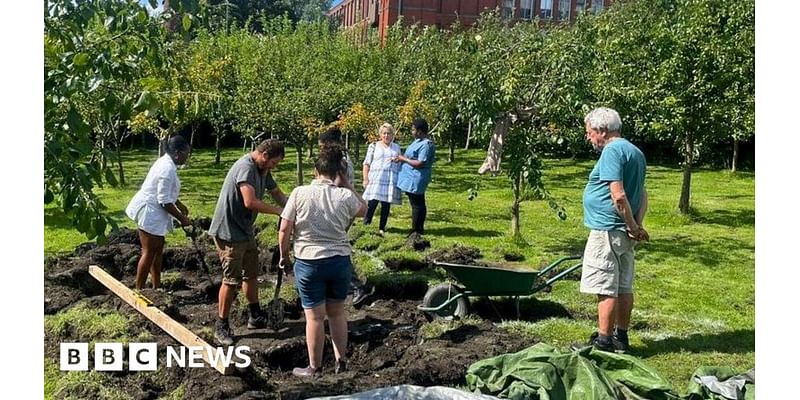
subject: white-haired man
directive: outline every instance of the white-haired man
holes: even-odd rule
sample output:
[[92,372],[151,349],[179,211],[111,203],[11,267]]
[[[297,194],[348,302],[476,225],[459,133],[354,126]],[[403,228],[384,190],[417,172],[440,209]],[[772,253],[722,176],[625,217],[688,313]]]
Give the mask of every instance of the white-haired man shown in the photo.
[[584,224],[590,231],[584,252],[580,291],[584,293],[596,294],[598,298],[598,330],[590,337],[590,344],[601,350],[627,352],[629,345],[627,332],[633,305],[634,247],[637,241],[649,240],[649,233],[642,227],[648,204],[645,186],[646,159],[641,150],[621,136],[621,121],[618,113],[613,109],[599,107],[587,114],[584,120],[587,140],[602,153],[590,174],[583,196]]

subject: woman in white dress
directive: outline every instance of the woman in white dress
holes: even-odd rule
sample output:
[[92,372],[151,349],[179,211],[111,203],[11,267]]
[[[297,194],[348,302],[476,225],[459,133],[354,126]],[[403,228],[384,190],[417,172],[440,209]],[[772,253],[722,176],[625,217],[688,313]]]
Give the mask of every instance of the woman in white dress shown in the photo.
[[190,151],[190,146],[182,136],[174,136],[167,141],[165,154],[152,165],[140,189],[135,195],[126,208],[126,214],[137,223],[139,237],[142,249],[142,253],[137,266],[135,289],[142,289],[146,283],[148,271],[151,277],[152,288],[157,289],[160,285],[160,278],[165,235],[173,230],[172,218],[177,219],[183,227],[191,225],[191,220],[187,217],[188,209],[178,198],[180,191],[180,182],[177,175],[177,165],[185,164],[188,159]]
[[381,210],[379,228],[379,234],[383,236],[392,204],[401,204],[401,194],[396,185],[400,168],[399,164],[392,161],[400,152],[400,146],[394,142],[394,130],[391,124],[385,122],[379,129],[380,140],[369,145],[367,153],[363,163],[363,185],[364,189],[363,198],[367,201],[368,207],[364,220],[365,225],[370,225],[378,204],[381,204]]

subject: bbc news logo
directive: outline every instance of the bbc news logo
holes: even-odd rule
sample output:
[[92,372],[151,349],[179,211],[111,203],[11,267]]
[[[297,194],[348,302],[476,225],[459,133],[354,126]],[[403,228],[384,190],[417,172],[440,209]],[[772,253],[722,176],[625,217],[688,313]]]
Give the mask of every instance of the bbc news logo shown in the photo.
[[[221,363],[226,368],[232,364],[239,368],[247,368],[251,362],[249,346],[224,347],[198,346],[166,346],[166,367],[199,368],[208,366],[204,361],[204,356],[214,365]],[[93,351],[94,357],[93,369],[99,371],[124,371],[125,350],[122,343],[95,343]],[[158,343],[129,343],[128,348],[129,359],[127,367],[128,371],[156,371],[158,367]],[[89,343],[60,343],[60,370],[65,371],[86,371],[90,370],[89,359]]]

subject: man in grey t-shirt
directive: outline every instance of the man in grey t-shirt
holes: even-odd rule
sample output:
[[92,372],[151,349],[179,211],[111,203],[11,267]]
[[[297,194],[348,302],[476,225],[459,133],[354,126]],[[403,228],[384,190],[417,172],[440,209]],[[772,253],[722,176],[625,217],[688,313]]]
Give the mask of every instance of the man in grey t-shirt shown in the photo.
[[[283,160],[285,154],[283,143],[277,140],[269,139],[260,143],[255,150],[241,157],[231,168],[225,178],[217,203],[209,231],[209,235],[213,237],[223,267],[223,278],[219,293],[218,319],[215,328],[215,339],[222,345],[231,345],[233,341],[233,333],[228,320],[231,305],[241,284],[249,303],[248,328],[254,329],[266,327],[266,319],[261,311],[258,299],[258,249],[253,228],[258,213],[280,215],[288,198],[278,187],[271,175],[271,170]],[[266,191],[279,206],[268,205],[262,201]]]

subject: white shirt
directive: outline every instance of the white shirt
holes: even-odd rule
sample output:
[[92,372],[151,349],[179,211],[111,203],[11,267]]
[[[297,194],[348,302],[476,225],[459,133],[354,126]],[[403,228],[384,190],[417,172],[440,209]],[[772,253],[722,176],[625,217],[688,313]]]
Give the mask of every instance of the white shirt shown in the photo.
[[295,188],[290,195],[281,216],[284,220],[294,221],[294,256],[299,259],[306,260],[312,260],[336,256],[345,256],[351,254],[351,248],[347,235],[347,230],[362,204],[357,195],[349,189],[337,187],[329,179],[315,179],[308,185]]
[[160,205],[174,203],[178,200],[181,185],[177,175],[177,169],[171,157],[167,153],[156,161],[151,167],[140,189],[131,200],[126,209],[126,215],[138,223],[139,228],[151,234],[161,236],[172,230],[172,224],[171,215]]

